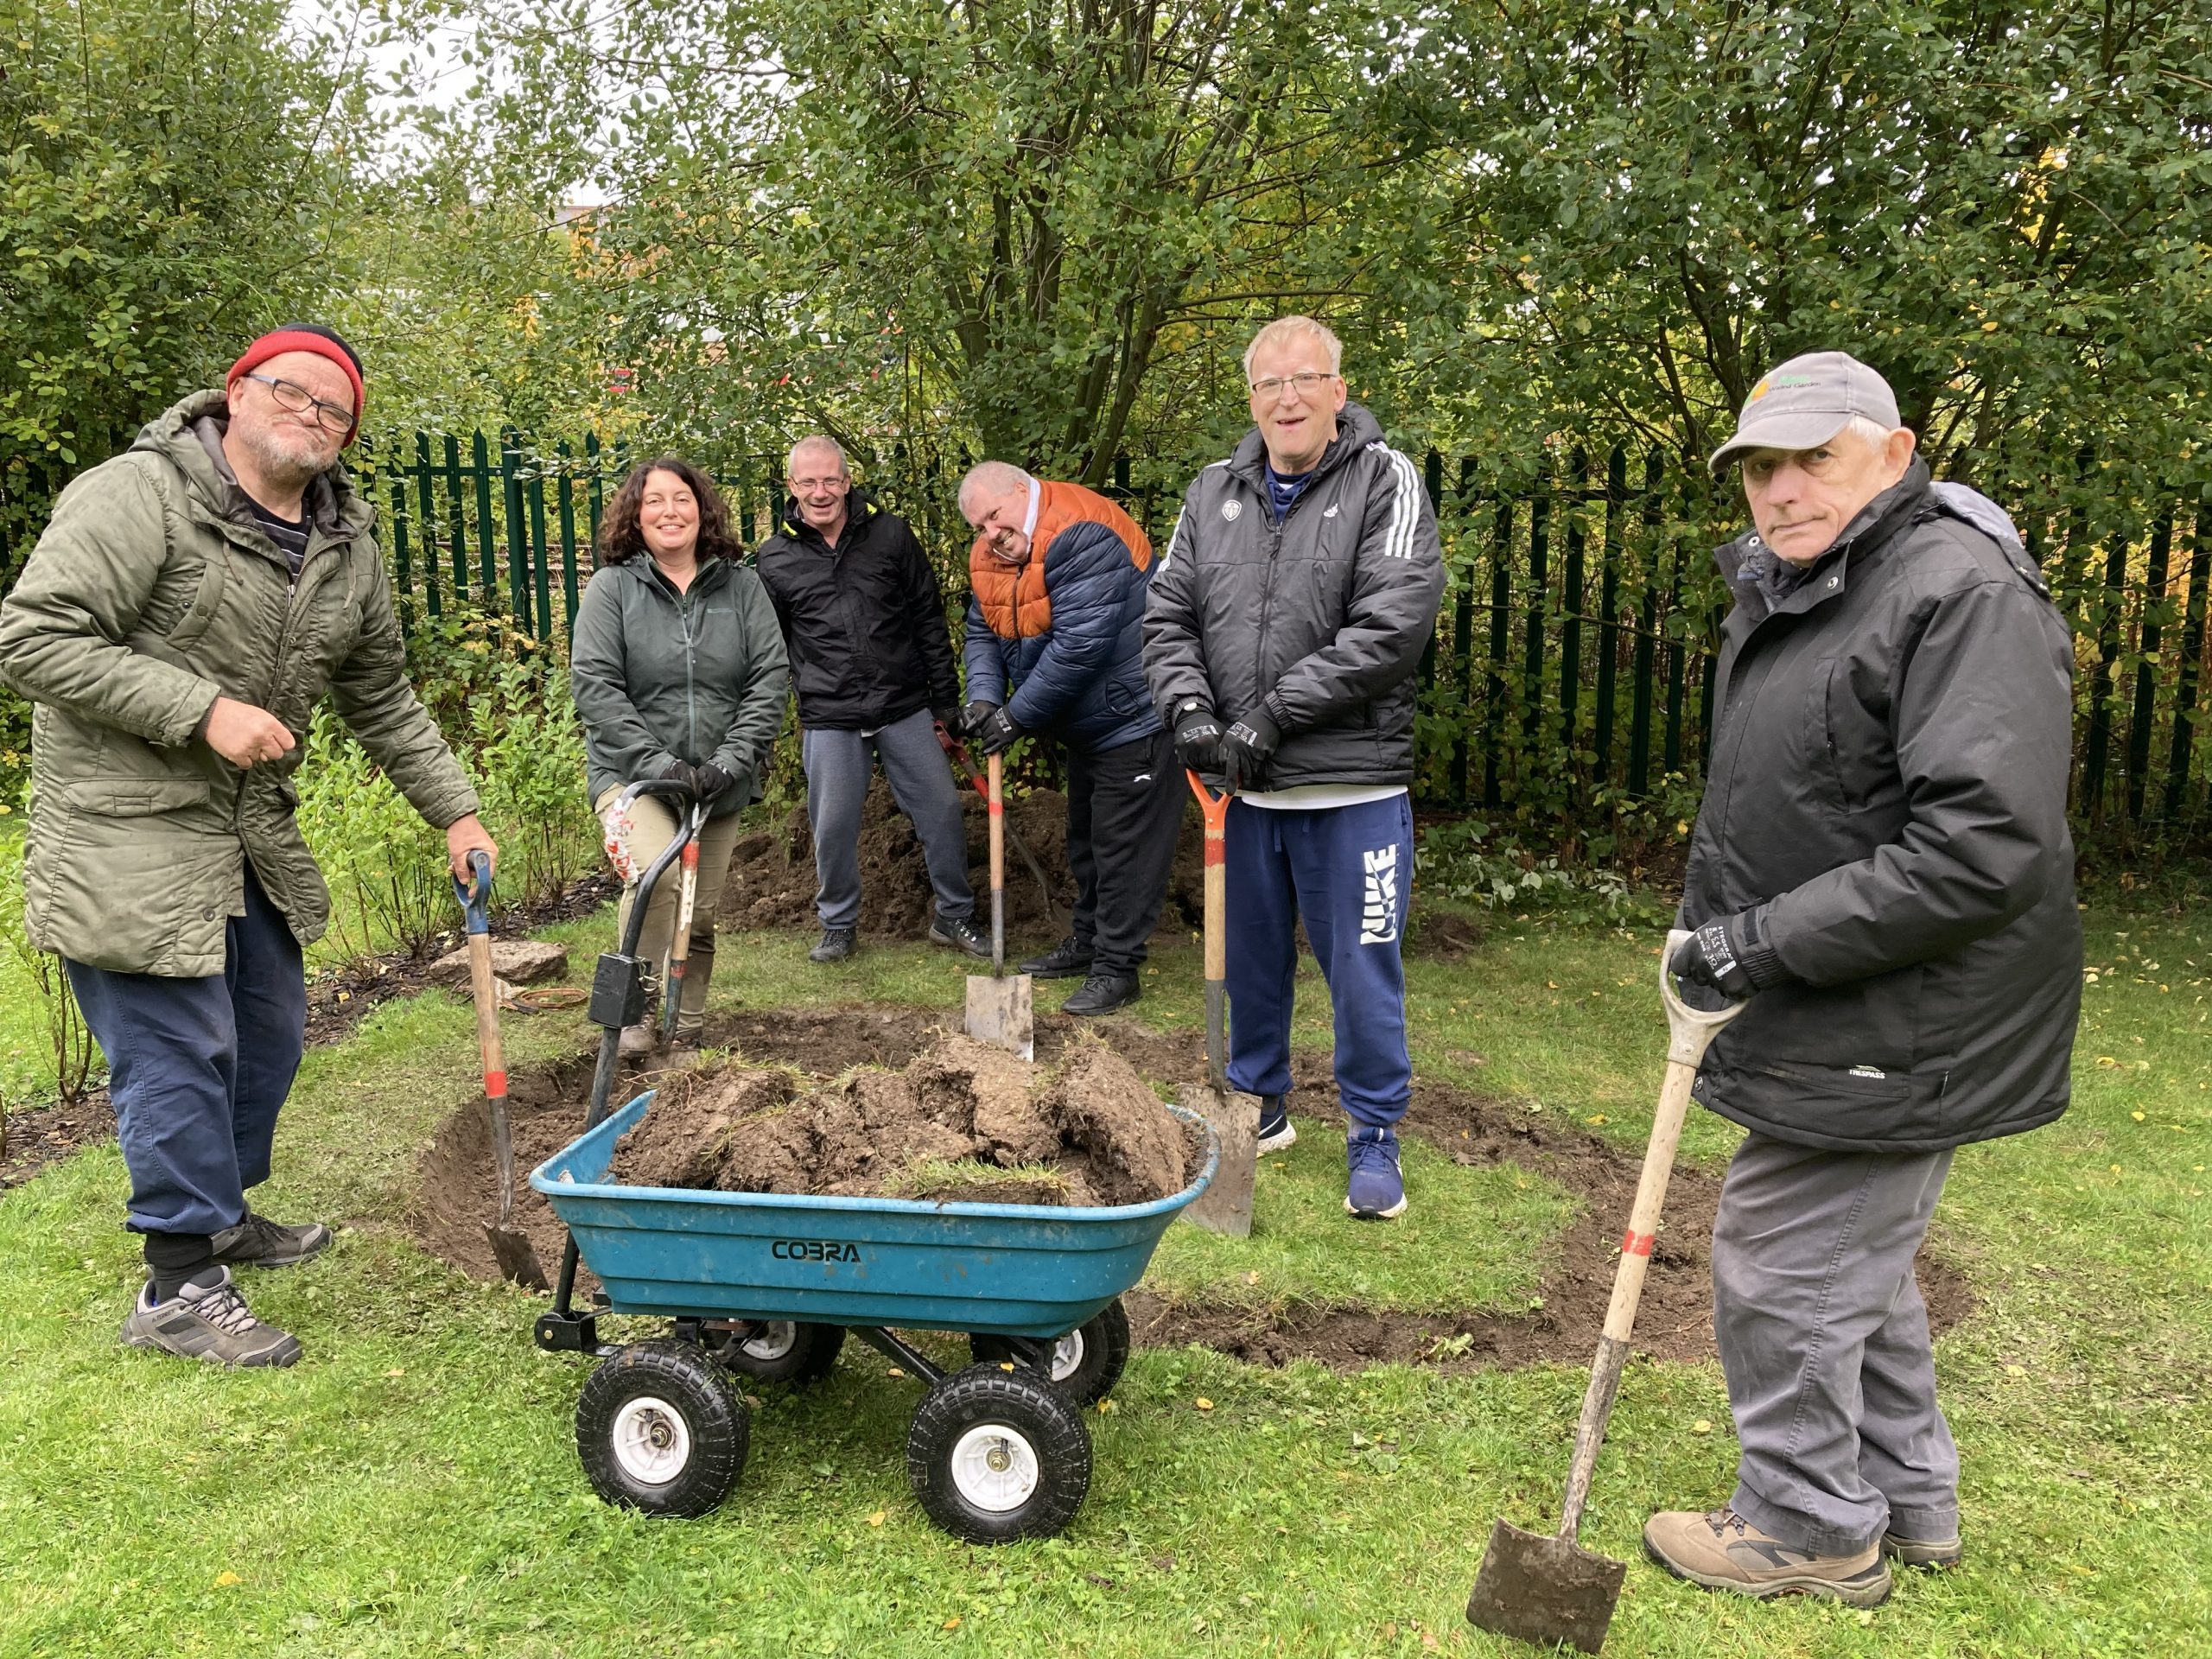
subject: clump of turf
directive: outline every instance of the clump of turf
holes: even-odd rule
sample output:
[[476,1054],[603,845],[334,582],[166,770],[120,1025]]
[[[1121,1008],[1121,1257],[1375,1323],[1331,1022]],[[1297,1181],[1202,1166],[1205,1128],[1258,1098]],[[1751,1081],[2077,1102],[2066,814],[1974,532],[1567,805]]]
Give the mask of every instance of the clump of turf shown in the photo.
[[916,1161],[887,1186],[886,1195],[938,1203],[966,1202],[1065,1206],[1072,1202],[1067,1176],[1048,1164],[1027,1164],[1007,1168],[971,1157],[955,1160],[925,1159]]

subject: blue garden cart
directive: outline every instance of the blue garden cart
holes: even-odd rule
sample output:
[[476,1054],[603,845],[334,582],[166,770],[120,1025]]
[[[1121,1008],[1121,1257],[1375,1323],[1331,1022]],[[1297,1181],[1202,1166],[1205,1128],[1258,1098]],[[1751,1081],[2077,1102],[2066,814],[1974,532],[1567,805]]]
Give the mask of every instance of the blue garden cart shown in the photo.
[[[698,1516],[719,1505],[743,1471],[750,1420],[734,1376],[804,1383],[827,1375],[849,1332],[927,1386],[906,1436],[908,1477],[925,1513],[948,1533],[981,1544],[1056,1535],[1075,1517],[1088,1489],[1092,1450],[1082,1409],[1107,1395],[1127,1361],[1131,1337],[1120,1297],[1140,1280],[1166,1227],[1213,1179],[1219,1147],[1202,1117],[1170,1107],[1207,1136],[1204,1168],[1185,1190],[1147,1204],[1084,1208],[729,1192],[615,1185],[606,1180],[616,1142],[652,1109],[651,1090],[610,1111],[619,1031],[644,1017],[651,969],[635,956],[647,897],[687,836],[643,871],[620,949],[599,959],[590,1015],[605,1031],[587,1130],[529,1176],[570,1232],[551,1308],[536,1322],[539,1347],[601,1357],[578,1401],[575,1429],[583,1469],[605,1500],[655,1514]],[[671,1336],[624,1345],[600,1340],[600,1314],[661,1316],[674,1321]],[[965,1334],[973,1363],[948,1371],[901,1334],[921,1330]],[[574,1305],[580,1262],[603,1287],[589,1310]]]

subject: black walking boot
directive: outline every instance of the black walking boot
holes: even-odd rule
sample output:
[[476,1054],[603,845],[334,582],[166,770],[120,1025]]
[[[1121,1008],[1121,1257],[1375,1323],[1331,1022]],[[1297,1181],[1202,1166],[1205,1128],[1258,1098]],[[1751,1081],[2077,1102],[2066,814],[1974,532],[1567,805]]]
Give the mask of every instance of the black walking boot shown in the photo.
[[836,963],[849,959],[856,951],[857,929],[851,927],[825,927],[821,940],[809,951],[809,960],[817,963]]

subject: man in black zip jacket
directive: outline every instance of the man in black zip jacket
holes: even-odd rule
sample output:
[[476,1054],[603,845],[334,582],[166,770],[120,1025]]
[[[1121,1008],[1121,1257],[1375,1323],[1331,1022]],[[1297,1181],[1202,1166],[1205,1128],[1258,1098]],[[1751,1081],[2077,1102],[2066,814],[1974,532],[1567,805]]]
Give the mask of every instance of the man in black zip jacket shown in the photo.
[[843,452],[833,439],[818,435],[803,438],[790,454],[783,531],[760,546],[757,566],[785,636],[802,729],[802,753],[818,880],[817,906],[824,933],[810,957],[822,963],[846,960],[855,950],[861,901],[858,839],[874,760],[880,758],[896,803],[914,824],[936,897],[929,940],[988,958],[989,939],[975,918],[959,798],[934,727],[960,730],[959,689],[940,593],[933,571],[904,519],[877,508],[851,481]]
[[1332,995],[1338,1097],[1348,1121],[1346,1209],[1358,1219],[1392,1219],[1407,1206],[1395,1129],[1410,1099],[1400,942],[1412,874],[1413,719],[1419,658],[1432,632],[1445,582],[1435,519],[1413,463],[1386,443],[1371,414],[1347,402],[1337,337],[1311,318],[1284,317],[1260,330],[1244,357],[1254,428],[1228,460],[1207,467],[1192,485],[1148,595],[1143,630],[1147,683],[1183,764],[1239,794],[1227,819],[1227,992],[1231,1008],[1229,1082],[1262,1098],[1262,1149],[1286,1147],[1296,1138],[1287,1113],[1296,928],[1301,918]]
[[1956,1147],[2048,1123],[2066,1109],[2082,953],[2065,807],[2070,751],[2072,641],[2002,510],[1959,485],[1933,485],[1882,377],[1847,354],[1827,351],[1785,361],[1754,386],[1713,468],[1738,467],[1756,528],[1718,553],[1736,602],[1724,626],[1706,791],[1692,842],[1674,972],[1750,1006],[1716,1038],[1696,1082],[1699,1100],[1748,1130],[1725,1181],[1712,1243],[1716,1332],[1741,1448],[1735,1491],[1722,1509],[1656,1514],[1643,1534],[1652,1558],[1693,1583],[1756,1597],[1807,1592],[1872,1607],[1890,1593],[1890,1561],[1939,1567],[1960,1559],[1956,1450],[1936,1400],[1929,1331],[1912,1267]]

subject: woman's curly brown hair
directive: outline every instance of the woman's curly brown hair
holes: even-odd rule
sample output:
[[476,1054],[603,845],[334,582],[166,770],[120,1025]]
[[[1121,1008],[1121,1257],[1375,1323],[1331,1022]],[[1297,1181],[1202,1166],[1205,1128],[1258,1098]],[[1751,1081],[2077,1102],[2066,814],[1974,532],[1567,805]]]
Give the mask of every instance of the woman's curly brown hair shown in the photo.
[[640,525],[642,499],[648,479],[654,472],[666,472],[678,478],[693,494],[700,510],[696,556],[741,559],[743,550],[729,529],[727,506],[709,477],[691,464],[675,455],[661,455],[640,464],[627,476],[602,518],[597,541],[597,561],[602,566],[620,563],[646,551]]

